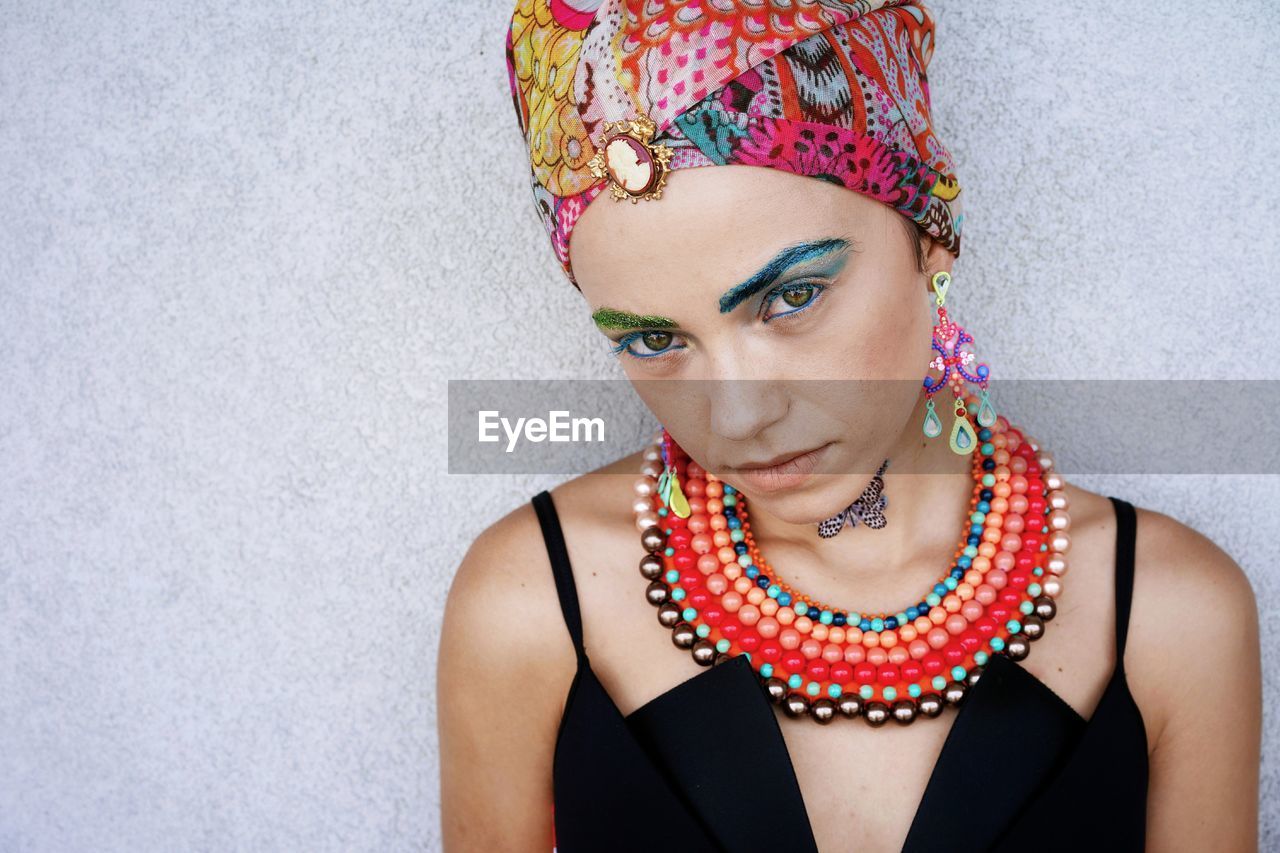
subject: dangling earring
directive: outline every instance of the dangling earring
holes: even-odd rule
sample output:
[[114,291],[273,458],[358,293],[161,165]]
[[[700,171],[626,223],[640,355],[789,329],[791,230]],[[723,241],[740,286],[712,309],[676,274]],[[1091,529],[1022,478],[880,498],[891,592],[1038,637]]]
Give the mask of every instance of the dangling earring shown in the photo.
[[949,445],[952,451],[961,455],[971,454],[978,445],[977,435],[967,416],[965,381],[980,386],[981,400],[976,417],[978,424],[985,428],[996,424],[996,413],[990,402],[988,388],[989,368],[984,362],[976,365],[976,375],[970,374],[965,368],[975,360],[974,352],[962,350],[964,344],[972,344],[974,339],[960,326],[949,318],[943,304],[952,277],[945,271],[938,271],[931,279],[938,319],[933,329],[932,349],[938,353],[929,364],[930,368],[942,371],[941,377],[934,383],[927,375],[923,383],[928,397],[926,414],[923,425],[923,434],[931,439],[941,435],[942,424],[935,410],[933,395],[950,381],[954,394],[954,421],[950,434]]
[[884,528],[887,522],[884,510],[887,505],[887,497],[884,493],[884,484],[882,476],[889,462],[886,458],[868,485],[857,499],[844,510],[819,524],[818,533],[821,538],[830,538],[836,536],[847,525],[854,528],[860,520],[869,528],[878,529]]
[[663,464],[663,469],[657,481],[657,487],[658,493],[664,505],[675,515],[681,518],[688,518],[691,514],[691,508],[681,488],[672,466],[672,460],[671,448],[672,438],[663,426],[662,431],[661,451]]

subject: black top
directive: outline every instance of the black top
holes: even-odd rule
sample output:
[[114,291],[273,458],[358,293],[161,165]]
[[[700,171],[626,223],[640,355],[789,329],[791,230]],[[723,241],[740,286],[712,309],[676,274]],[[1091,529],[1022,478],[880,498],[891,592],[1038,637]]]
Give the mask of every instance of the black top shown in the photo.
[[[740,656],[700,672],[624,717],[593,672],[585,651],[578,599],[562,531],[550,494],[544,491],[533,498],[552,565],[560,602],[579,662],[559,727],[553,767],[555,849],[560,853],[603,850],[760,851],[817,851],[810,823],[775,709],[748,660]],[[910,828],[903,851],[1143,850],[1148,776],[1147,740],[1144,722],[1126,684],[1123,661],[1132,589],[1136,516],[1132,504],[1112,496],[1118,523],[1115,578],[1117,663],[1093,716],[1088,721],[1041,681],[1003,653],[993,655],[954,713],[955,717]],[[698,720],[715,720],[713,737],[697,729]],[[850,838],[856,841],[858,826],[849,826]]]

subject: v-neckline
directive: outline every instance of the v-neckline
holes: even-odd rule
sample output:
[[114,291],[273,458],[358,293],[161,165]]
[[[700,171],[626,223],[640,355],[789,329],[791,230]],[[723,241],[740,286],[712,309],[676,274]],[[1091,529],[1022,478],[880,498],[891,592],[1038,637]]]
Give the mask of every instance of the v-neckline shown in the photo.
[[[992,655],[978,681],[970,688],[961,706],[943,712],[955,715],[913,815],[901,853],[914,853],[946,847],[955,849],[954,826],[965,825],[974,838],[993,840],[1025,800],[1014,803],[1014,794],[1007,798],[1008,808],[983,810],[977,817],[962,793],[967,790],[995,790],[1007,785],[1014,772],[1021,781],[1017,788],[1029,796],[1035,786],[1027,784],[1052,773],[1058,766],[1065,746],[1078,738],[1090,722],[1040,679],[1006,655]],[[680,708],[681,700],[709,689],[713,670],[730,669],[716,678],[730,677],[754,688],[775,723],[774,731],[759,731],[760,736],[771,738],[781,765],[774,770],[786,774],[798,801],[812,849],[816,851],[809,812],[795,774],[795,765],[775,711],[747,658],[740,655],[720,665],[707,668],[649,700],[624,716],[602,683],[599,689],[633,733],[643,720]],[[974,780],[975,771],[984,775],[985,781]],[[584,652],[584,667],[591,668]],[[1019,730],[1027,736],[1017,741]],[[1016,749],[1000,748],[1015,743]]]

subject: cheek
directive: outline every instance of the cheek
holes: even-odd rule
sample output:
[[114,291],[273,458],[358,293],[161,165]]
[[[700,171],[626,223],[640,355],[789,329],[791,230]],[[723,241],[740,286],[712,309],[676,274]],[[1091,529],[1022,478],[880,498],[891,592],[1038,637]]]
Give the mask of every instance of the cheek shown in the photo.
[[815,366],[832,378],[905,379],[923,380],[931,356],[931,320],[923,297],[913,293],[918,299],[899,297],[852,305],[817,338],[814,354]]

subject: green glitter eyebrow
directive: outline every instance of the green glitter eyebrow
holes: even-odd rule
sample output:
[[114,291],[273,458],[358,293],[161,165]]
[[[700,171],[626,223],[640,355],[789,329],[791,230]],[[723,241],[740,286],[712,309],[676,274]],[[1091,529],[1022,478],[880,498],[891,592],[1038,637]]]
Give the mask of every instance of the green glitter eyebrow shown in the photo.
[[600,308],[591,315],[598,328],[614,330],[648,328],[675,328],[679,325],[669,318],[651,315],[640,315],[609,308]]

